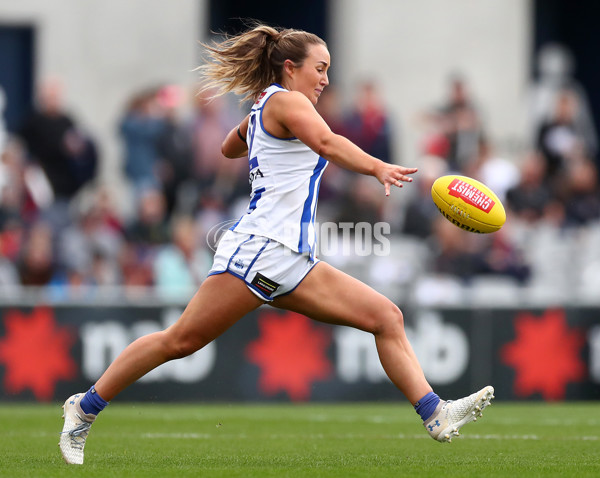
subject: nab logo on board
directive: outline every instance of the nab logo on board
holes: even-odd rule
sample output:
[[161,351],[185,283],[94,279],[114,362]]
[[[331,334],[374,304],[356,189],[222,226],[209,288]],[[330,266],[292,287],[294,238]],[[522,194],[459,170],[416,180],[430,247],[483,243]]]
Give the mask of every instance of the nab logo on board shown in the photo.
[[[182,310],[175,308],[163,310],[163,316],[161,322],[151,320],[134,322],[130,327],[116,321],[88,322],[81,326],[80,333],[82,344],[82,373],[86,379],[93,381],[97,380],[105,370],[117,357],[125,347],[138,338],[151,333],[161,331],[173,324],[180,317]],[[153,370],[140,379],[140,383],[148,383],[172,380],[184,383],[192,383],[206,378],[212,372],[216,358],[216,346],[213,342],[188,357],[166,363]]]
[[[432,311],[421,313],[417,316],[413,327],[406,326],[406,333],[430,382],[435,385],[447,385],[457,380],[467,371],[469,363],[469,343],[466,333],[456,324],[444,322],[441,314]],[[381,365],[375,344],[371,335],[355,329],[344,327],[336,327],[334,337],[337,352],[336,363],[338,376],[346,383],[354,383],[364,380],[375,383],[389,380]]]

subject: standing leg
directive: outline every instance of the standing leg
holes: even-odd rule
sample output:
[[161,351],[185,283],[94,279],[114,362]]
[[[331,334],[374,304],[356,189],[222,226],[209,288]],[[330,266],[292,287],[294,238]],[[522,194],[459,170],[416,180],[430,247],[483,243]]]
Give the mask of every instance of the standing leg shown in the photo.
[[248,289],[244,282],[228,273],[208,277],[193,297],[177,322],[165,330],[139,338],[127,347],[108,368],[95,385],[96,392],[106,401],[112,400],[118,393],[156,367],[168,361],[190,355],[214,340],[245,315],[264,303]]
[[121,391],[150,371],[165,362],[192,354],[215,339],[246,314],[264,303],[250,291],[243,281],[226,272],[206,279],[188,305],[179,320],[168,329],[139,338],[127,347],[106,370],[89,393],[72,395],[64,404],[64,424],[59,444],[63,458],[68,464],[82,464],[84,459],[84,447],[92,423],[101,409]]

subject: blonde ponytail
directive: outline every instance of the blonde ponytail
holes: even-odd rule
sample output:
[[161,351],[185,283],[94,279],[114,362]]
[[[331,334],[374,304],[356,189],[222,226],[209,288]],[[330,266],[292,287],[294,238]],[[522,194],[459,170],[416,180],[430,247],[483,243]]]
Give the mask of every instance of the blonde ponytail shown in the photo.
[[229,92],[243,96],[242,100],[255,99],[259,93],[272,83],[280,83],[282,79],[284,61],[291,60],[296,66],[301,66],[307,56],[309,44],[327,44],[316,35],[301,30],[287,29],[279,29],[259,24],[253,28],[235,36],[228,37],[221,42],[215,42],[211,45],[201,44],[206,48],[208,57],[206,63],[197,68],[201,76],[201,92],[214,89],[216,97]]

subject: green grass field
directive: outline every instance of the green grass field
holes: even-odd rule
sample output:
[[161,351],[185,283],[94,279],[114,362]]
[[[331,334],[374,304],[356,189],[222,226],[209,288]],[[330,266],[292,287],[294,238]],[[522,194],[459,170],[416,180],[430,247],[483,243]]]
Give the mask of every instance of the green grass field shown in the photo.
[[518,404],[498,402],[486,410],[482,419],[463,428],[461,436],[449,444],[439,444],[428,437],[413,410],[407,405],[377,404],[325,405],[210,405],[204,404],[142,405],[116,402],[109,407],[94,425],[88,439],[85,464],[77,466],[63,464],[57,444],[62,422],[60,405],[0,405],[0,476],[15,477],[164,477],[176,476],[229,477],[449,477],[517,476],[532,477],[570,476],[577,477],[600,477],[600,403],[543,404],[539,403]]

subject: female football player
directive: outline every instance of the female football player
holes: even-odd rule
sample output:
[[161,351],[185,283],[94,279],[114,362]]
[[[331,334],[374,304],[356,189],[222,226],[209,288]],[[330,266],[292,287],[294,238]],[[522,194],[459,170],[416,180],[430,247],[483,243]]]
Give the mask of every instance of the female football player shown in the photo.
[[415,407],[430,435],[440,441],[449,441],[462,425],[476,418],[493,397],[493,388],[489,386],[459,401],[443,401],[435,394],[427,381],[405,333],[402,312],[394,303],[368,286],[315,257],[316,237],[314,223],[320,179],[329,161],[355,172],[376,177],[387,196],[392,186],[401,187],[418,170],[384,162],[367,154],[347,139],[333,133],[314,108],[329,82],[330,55],[324,40],[304,31],[259,26],[208,47],[209,62],[200,68],[205,88],[217,88],[218,94],[232,92],[255,101],[248,116],[225,137],[221,150],[227,158],[248,157],[252,187],[248,210],[219,242],[212,269],[177,322],[165,330],[138,339],[125,349],[88,392],[71,396],[64,404],[65,422],[60,443],[63,456],[68,463],[82,463],[84,446],[91,424],[102,409],[122,390],[156,367],[170,360],[188,356],[211,342],[248,313],[264,304],[297,312],[326,323],[351,326],[373,334],[381,362],[390,379]]

